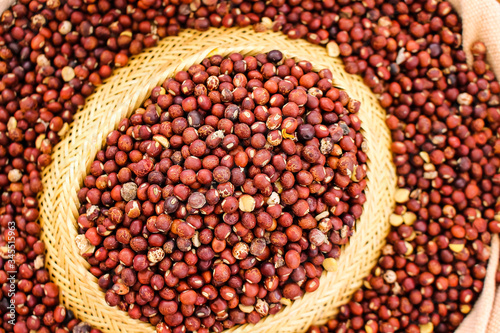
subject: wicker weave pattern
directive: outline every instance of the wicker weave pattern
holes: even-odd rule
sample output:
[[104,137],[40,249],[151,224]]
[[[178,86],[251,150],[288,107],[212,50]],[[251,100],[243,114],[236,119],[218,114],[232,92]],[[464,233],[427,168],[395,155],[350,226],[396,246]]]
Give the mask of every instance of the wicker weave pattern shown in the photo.
[[120,69],[88,99],[84,109],[78,112],[65,137],[54,150],[53,163],[43,171],[44,191],[40,198],[42,234],[47,250],[47,265],[53,280],[60,288],[61,301],[81,319],[106,332],[153,332],[154,328],[150,325],[130,318],[126,313],[106,305],[103,291],[99,289],[96,278],[88,272],[88,264],[78,253],[74,240],[77,234],[76,222],[79,204],[77,194],[95,156],[104,144],[107,133],[116,128],[119,121],[130,114],[148,95],[153,87],[176,72],[199,62],[210,53],[226,55],[235,52],[250,54],[277,49],[282,50],[285,56],[310,60],[314,65],[314,69],[329,68],[333,71],[335,85],[346,89],[350,96],[362,101],[360,115],[365,137],[369,148],[367,201],[364,206],[364,212],[357,224],[357,231],[343,251],[336,272],[322,274],[320,287],[316,292],[307,294],[276,315],[267,317],[256,325],[245,325],[230,330],[236,332],[304,332],[310,325],[323,323],[336,314],[340,305],[345,304],[359,287],[376,262],[390,227],[388,218],[393,209],[396,178],[390,151],[391,136],[385,124],[385,112],[379,105],[377,99],[363,83],[359,77],[345,73],[341,60],[329,57],[324,48],[312,45],[302,40],[290,40],[279,33],[255,33],[251,28],[235,29],[212,29],[206,32],[186,30],[177,37],[166,38],[156,47],[133,58],[127,67]]

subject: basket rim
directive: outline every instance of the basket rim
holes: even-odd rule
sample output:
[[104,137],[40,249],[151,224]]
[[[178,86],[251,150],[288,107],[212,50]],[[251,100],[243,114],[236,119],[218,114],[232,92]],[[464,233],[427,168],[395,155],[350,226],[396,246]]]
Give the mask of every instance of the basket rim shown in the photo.
[[[160,64],[153,70],[139,81],[135,83],[134,87],[142,87],[131,95],[130,99],[116,109],[115,114],[124,115],[128,118],[133,110],[137,108],[144,101],[145,97],[150,95],[152,89],[159,82],[163,82],[166,78],[171,76],[180,70],[184,70],[193,64],[200,63],[203,58],[215,54],[220,54],[225,56],[231,53],[254,54],[272,50],[274,48],[261,45],[256,47],[252,46],[240,46],[231,47],[223,46],[212,46],[206,47],[187,57],[178,59],[177,61]],[[81,257],[73,240],[69,246],[68,250],[71,250],[71,254],[81,263],[80,268],[85,270],[84,274],[88,283],[93,287],[97,287],[97,291],[102,297],[104,301],[104,292],[97,285],[97,280],[88,270],[89,266],[85,259]],[[261,319],[257,326],[259,326],[263,323],[271,321],[280,314],[286,315],[293,312],[305,298],[315,299],[317,292],[307,293],[299,300],[295,301],[290,305],[285,307],[276,315],[271,315]],[[72,214],[66,215],[65,220],[69,231],[71,232],[72,240],[78,235],[76,220],[78,213],[77,209],[73,209]],[[98,137],[90,142],[83,143],[85,150],[92,150],[99,145],[99,149],[104,146],[105,138],[102,134],[100,138],[101,144]],[[288,50],[280,50],[285,57],[303,60],[303,56],[299,56],[296,52]],[[154,327],[147,323],[143,323],[134,319],[139,329],[148,331]],[[247,331],[247,327],[253,328],[257,325],[243,324],[227,331]],[[331,278],[334,274],[324,271],[320,279],[322,283],[326,279]],[[63,147],[63,141],[71,141],[72,136],[67,136],[55,147],[54,151]],[[94,156],[86,156],[86,169],[88,170],[94,158]],[[313,59],[306,59],[313,64],[313,70],[325,68],[324,66],[318,67],[318,63]],[[81,177],[79,183],[72,187],[75,192],[82,187],[83,179]],[[76,121],[70,127],[70,133],[78,132]],[[342,247],[342,252],[339,262],[345,256],[344,249],[349,247],[354,235],[348,245]],[[368,169],[367,174],[371,171],[371,152],[367,164]],[[50,172],[52,168],[45,168],[44,177]],[[128,315],[115,307],[109,309]],[[388,181],[392,181],[395,189],[395,171],[393,170],[394,179]],[[64,293],[61,293],[62,302],[65,303]],[[42,232],[43,237],[50,237],[46,232]],[[363,136],[367,133],[365,128],[362,126]],[[355,234],[357,234],[359,219],[356,224],[357,228]],[[370,191],[370,181],[366,191]],[[113,117],[110,122],[114,121],[118,117]],[[109,79],[118,76],[116,74]],[[71,168],[74,163],[70,163]],[[392,212],[392,207],[388,209]],[[384,237],[380,237],[383,241]]]

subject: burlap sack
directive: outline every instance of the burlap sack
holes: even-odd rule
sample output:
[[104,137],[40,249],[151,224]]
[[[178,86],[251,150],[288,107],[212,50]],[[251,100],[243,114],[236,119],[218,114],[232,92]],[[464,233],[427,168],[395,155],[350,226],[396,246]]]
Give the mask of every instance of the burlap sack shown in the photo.
[[[495,296],[495,300],[493,306],[492,312],[488,322],[487,332],[490,333],[495,333],[500,332],[500,287],[496,292]],[[497,252],[499,245],[498,247],[499,240],[498,235],[495,235],[494,243],[495,241],[497,245]],[[491,284],[495,289],[495,283],[493,282]],[[492,266],[495,266],[493,262],[492,260]],[[494,271],[493,269],[488,267],[489,269]],[[487,290],[486,289],[484,294],[486,294]],[[498,258],[497,256],[497,261],[495,262],[498,262]]]
[[498,235],[494,235],[492,239],[491,248],[491,256],[488,264],[486,277],[484,281],[484,286],[482,294],[476,302],[472,310],[457,329],[455,333],[496,333],[500,332],[500,288],[496,287],[495,277],[498,266],[499,258],[499,239]]
[[467,60],[471,65],[472,59],[470,47],[475,41],[482,41],[487,46],[487,58],[488,62],[495,74],[497,78],[500,78],[500,3],[496,0],[448,0],[458,13],[462,20],[463,26],[462,42],[463,48],[467,55]]
[[[467,54],[467,59],[470,65],[473,59],[470,50],[471,45],[476,41],[482,41],[487,46],[487,60],[497,78],[500,78],[500,4],[495,0],[449,0],[462,19],[463,25],[463,48]],[[496,288],[495,277],[499,261],[499,239],[497,234],[492,238],[491,251],[491,257],[489,261],[483,292],[471,311],[456,331],[458,333],[496,333],[500,332],[500,288]]]
[[4,11],[12,5],[14,4],[15,0],[0,0],[0,14],[3,14]]

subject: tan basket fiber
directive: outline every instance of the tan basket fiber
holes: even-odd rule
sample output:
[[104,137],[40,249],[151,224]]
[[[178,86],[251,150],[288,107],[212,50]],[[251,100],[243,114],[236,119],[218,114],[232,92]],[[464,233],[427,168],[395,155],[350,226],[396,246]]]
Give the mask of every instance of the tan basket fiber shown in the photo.
[[40,198],[42,233],[47,249],[47,265],[53,280],[60,288],[61,302],[74,312],[77,317],[106,332],[153,332],[153,326],[130,318],[126,313],[106,305],[103,291],[99,289],[96,278],[88,272],[88,264],[78,253],[74,240],[77,234],[76,221],[79,203],[76,196],[96,154],[103,146],[107,133],[116,128],[119,121],[140,105],[153,87],[178,71],[186,69],[192,64],[201,62],[207,55],[218,54],[225,55],[235,52],[254,55],[259,52],[280,49],[286,56],[301,60],[306,59],[312,61],[315,71],[327,67],[333,72],[335,85],[344,88],[350,96],[361,101],[361,110],[359,114],[368,146],[368,174],[367,201],[364,206],[364,212],[356,227],[357,231],[343,250],[336,272],[323,274],[319,289],[288,306],[277,315],[267,317],[256,325],[245,325],[231,330],[237,332],[303,332],[312,324],[324,323],[336,314],[339,306],[348,302],[353,292],[362,286],[363,280],[376,263],[390,226],[387,220],[393,209],[396,178],[390,151],[390,134],[385,124],[385,111],[380,107],[376,96],[365,86],[360,78],[346,73],[340,59],[329,57],[323,47],[312,45],[302,40],[289,40],[280,33],[256,33],[250,28],[236,29],[212,29],[206,32],[186,30],[177,37],[166,38],[156,47],[147,51],[132,59],[127,67],[120,69],[88,99],[84,109],[77,113],[65,137],[54,150],[53,163],[45,169],[43,175],[44,191]]

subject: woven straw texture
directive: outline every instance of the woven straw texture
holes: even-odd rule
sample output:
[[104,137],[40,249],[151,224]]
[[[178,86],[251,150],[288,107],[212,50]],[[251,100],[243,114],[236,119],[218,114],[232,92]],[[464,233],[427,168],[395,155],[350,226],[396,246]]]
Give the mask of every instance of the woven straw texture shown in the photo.
[[390,227],[388,219],[394,207],[394,194],[396,187],[396,177],[390,150],[391,136],[385,124],[385,111],[380,107],[376,96],[365,86],[360,78],[346,73],[340,59],[329,57],[324,47],[312,45],[302,40],[289,40],[280,33],[255,33],[252,28],[214,29],[204,32],[185,30],[179,36],[163,39],[157,47],[148,50],[132,59],[127,67],[119,69],[88,99],[84,109],[77,113],[65,137],[54,150],[52,164],[43,171],[44,191],[40,199],[41,212],[42,236],[47,248],[47,265],[53,280],[60,288],[61,302],[74,312],[77,317],[106,332],[153,332],[155,327],[131,318],[124,312],[106,305],[103,291],[99,289],[96,278],[88,272],[89,265],[79,254],[74,240],[77,235],[78,198],[77,194],[96,154],[103,146],[107,133],[116,128],[119,121],[140,105],[154,86],[181,70],[187,69],[191,64],[198,63],[208,55],[218,54],[225,55],[235,52],[252,55],[277,48],[287,56],[300,60],[306,59],[312,62],[315,70],[329,68],[334,74],[334,85],[344,88],[351,97],[361,100],[361,110],[359,114],[368,147],[368,172],[367,201],[364,206],[364,212],[356,227],[357,231],[343,250],[336,272],[324,273],[318,290],[303,297],[277,314],[264,319],[256,325],[244,325],[230,330],[234,332],[305,332],[311,324],[322,324],[337,313],[339,306],[348,302],[353,292],[360,288],[364,279],[376,263]]

